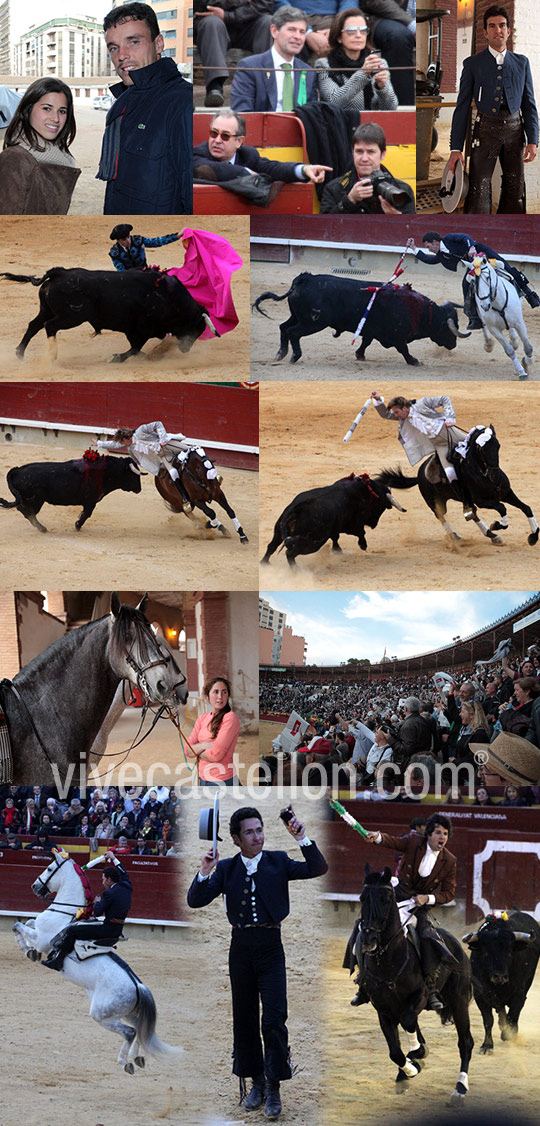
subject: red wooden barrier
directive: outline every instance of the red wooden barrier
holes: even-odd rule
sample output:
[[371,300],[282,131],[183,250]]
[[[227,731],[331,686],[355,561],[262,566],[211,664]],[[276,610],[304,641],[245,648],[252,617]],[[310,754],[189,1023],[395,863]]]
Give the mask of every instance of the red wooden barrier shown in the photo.
[[[133,855],[119,858],[129,874],[133,887],[133,896],[129,919],[141,919],[156,923],[179,922],[185,920],[184,897],[180,893],[181,862],[179,858]],[[34,915],[45,908],[48,901],[38,899],[31,890],[31,886],[39,874],[47,868],[50,858],[32,848],[17,850],[2,848],[0,852],[0,911]],[[78,838],[62,838],[61,844],[81,867],[89,858],[89,847]],[[99,866],[87,872],[94,894],[99,894],[102,886],[101,879],[103,867]]]
[[[537,809],[493,807],[487,810],[470,807],[453,808],[411,803],[369,803],[348,801],[341,804],[368,830],[382,829],[395,836],[409,831],[411,818],[421,814],[429,817],[432,812],[444,812],[452,821],[453,832],[449,846],[450,851],[458,858],[456,899],[464,901],[467,923],[476,922],[488,910],[516,907],[540,917],[540,910],[535,910],[540,902],[540,821]],[[335,814],[328,828],[326,852],[330,868],[326,890],[331,894],[358,896],[362,887],[366,863],[379,870],[388,865],[394,872],[399,858],[398,854],[365,841]]]
[[[10,382],[3,385],[0,412],[3,417],[63,424],[116,428],[121,426],[136,427],[145,419],[161,418],[169,429],[202,439],[212,457],[212,440],[258,447],[258,391],[252,388],[206,384],[81,383],[77,384],[39,383],[39,390],[27,383]],[[257,468],[254,455],[234,452],[214,451],[219,464],[252,469]],[[37,430],[36,442],[42,437]]]

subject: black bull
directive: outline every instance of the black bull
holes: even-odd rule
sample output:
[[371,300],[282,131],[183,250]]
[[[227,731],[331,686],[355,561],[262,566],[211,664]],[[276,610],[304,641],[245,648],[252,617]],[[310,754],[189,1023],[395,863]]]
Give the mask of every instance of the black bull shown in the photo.
[[5,508],[16,508],[37,530],[44,532],[48,531],[37,519],[37,514],[45,503],[57,506],[82,505],[82,510],[75,524],[76,531],[80,529],[93,512],[97,504],[104,496],[117,489],[140,493],[141,485],[139,471],[130,457],[114,458],[100,456],[95,462],[81,459],[57,463],[35,463],[13,468],[7,473],[7,484],[15,499],[12,503],[0,498],[0,505]]
[[370,480],[368,476],[358,477],[351,475],[330,485],[309,490],[298,495],[284,510],[276,522],[272,539],[261,562],[268,563],[271,556],[283,542],[289,566],[295,566],[296,555],[316,553],[328,539],[332,539],[332,550],[340,553],[339,534],[348,534],[356,536],[361,550],[366,550],[365,526],[375,529],[384,510],[395,507],[400,511],[405,511],[392,496],[389,489],[376,479]]
[[[315,275],[305,272],[295,278],[288,292],[280,296],[268,291],[259,296],[254,303],[254,308],[264,316],[268,316],[260,307],[261,302],[270,299],[277,301],[288,299],[291,317],[280,325],[280,346],[275,360],[282,360],[287,354],[290,343],[292,350],[291,364],[297,362],[301,355],[300,338],[332,327],[336,338],[344,332],[355,333],[373,295],[373,285],[354,280],[337,278],[330,275]],[[362,343],[356,354],[357,360],[364,360],[367,347],[376,339],[384,348],[395,348],[404,358],[408,364],[415,365],[419,363],[410,353],[407,346],[412,340],[428,338],[449,350],[455,349],[457,337],[463,338],[471,334],[459,332],[456,308],[450,301],[439,306],[407,285],[396,288],[392,285],[384,285],[377,294],[361,333]]]
[[187,352],[207,327],[218,336],[206,309],[195,301],[186,288],[176,277],[153,270],[133,270],[118,272],[56,267],[47,271],[41,278],[4,273],[0,277],[40,286],[40,311],[30,323],[15,353],[22,360],[29,342],[43,327],[54,345],[58,331],[75,327],[88,321],[97,335],[104,329],[124,333],[130,343],[130,350],[112,356],[112,362],[122,362],[132,355],[138,354],[149,339],[175,336],[181,351]]
[[498,1015],[501,1039],[508,1040],[514,1038],[518,1030],[518,1020],[534,978],[540,955],[540,926],[530,914],[518,911],[511,911],[506,919],[493,917],[486,920],[477,932],[464,936],[463,941],[469,946],[473,976],[474,997],[482,1016],[485,1033],[484,1041],[480,1049],[483,1054],[493,1049],[493,1009]]

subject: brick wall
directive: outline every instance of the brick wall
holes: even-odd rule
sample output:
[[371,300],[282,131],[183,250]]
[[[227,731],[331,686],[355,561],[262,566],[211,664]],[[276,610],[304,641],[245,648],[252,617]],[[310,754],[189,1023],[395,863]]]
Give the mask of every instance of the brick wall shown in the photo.
[[441,89],[442,93],[455,92],[459,76],[457,72],[457,22],[458,0],[436,0],[434,7],[443,10],[449,11],[451,13],[444,17],[442,23],[441,63],[443,74]]
[[19,655],[16,592],[0,592],[0,676],[11,679],[18,673],[20,666]]
[[226,605],[228,597],[227,592],[198,592],[196,598],[201,605],[202,643],[202,667],[205,681],[214,676],[219,675],[229,678],[229,666]]

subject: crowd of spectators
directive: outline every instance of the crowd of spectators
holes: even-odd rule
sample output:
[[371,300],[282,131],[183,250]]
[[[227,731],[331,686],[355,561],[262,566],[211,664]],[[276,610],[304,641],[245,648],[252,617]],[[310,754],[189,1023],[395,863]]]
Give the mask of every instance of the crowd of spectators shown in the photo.
[[62,838],[87,837],[92,852],[104,844],[119,855],[139,854],[169,856],[180,856],[180,805],[174,788],[160,787],[129,787],[121,792],[114,786],[92,790],[86,798],[81,798],[77,789],[71,790],[66,798],[60,798],[58,792],[51,787],[0,786],[0,839],[12,848],[29,847],[51,854],[52,846],[61,842]]
[[[316,764],[340,768],[339,778],[352,778],[358,788],[380,789],[377,780],[385,778],[385,766],[392,762],[392,771],[386,771],[394,786],[402,781],[405,770],[416,762],[426,766],[433,781],[436,763],[441,765],[441,780],[445,783],[445,763],[454,765],[454,774],[448,772],[446,803],[461,804],[464,786],[474,780],[476,804],[489,804],[493,800],[486,785],[486,767],[474,753],[478,746],[491,743],[502,732],[518,734],[540,750],[540,660],[528,656],[511,662],[507,657],[498,665],[449,672],[445,683],[436,687],[430,674],[410,676],[393,674],[375,677],[358,684],[336,679],[322,685],[318,682],[277,683],[273,680],[261,678],[259,703],[261,716],[287,716],[294,711],[310,723],[294,754],[301,766]],[[540,786],[516,787],[506,786],[501,804],[519,806],[540,803]],[[272,770],[276,768],[276,755],[265,757]]]

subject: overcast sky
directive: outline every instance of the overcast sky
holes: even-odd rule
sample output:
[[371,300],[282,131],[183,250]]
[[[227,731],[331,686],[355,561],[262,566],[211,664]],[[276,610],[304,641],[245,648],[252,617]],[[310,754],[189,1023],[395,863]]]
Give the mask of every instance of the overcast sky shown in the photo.
[[79,17],[86,16],[101,20],[114,5],[106,0],[82,0],[78,3],[67,0],[52,0],[45,6],[41,0],[25,0],[20,4],[10,3],[11,33],[12,41],[16,40],[33,25],[38,26],[51,19],[64,16]]
[[382,660],[385,648],[387,657],[405,657],[428,651],[451,642],[455,636],[465,637],[485,627],[524,602],[536,592],[531,591],[473,592],[469,591],[343,592],[260,592],[275,609],[287,613],[287,623],[295,634],[305,637],[308,644],[307,663],[324,665],[339,664],[351,658],[369,658],[373,663]]

